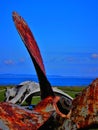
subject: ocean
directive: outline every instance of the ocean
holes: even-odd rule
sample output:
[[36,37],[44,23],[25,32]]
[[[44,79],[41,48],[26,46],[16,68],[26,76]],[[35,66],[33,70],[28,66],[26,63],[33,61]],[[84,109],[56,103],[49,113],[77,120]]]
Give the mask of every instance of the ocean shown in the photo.
[[[52,86],[63,86],[61,87],[66,86],[87,86],[96,78],[90,78],[84,77],[86,78],[82,77],[84,78],[80,77],[74,77],[58,76],[47,76],[49,81],[50,82]],[[17,85],[21,83],[21,82],[28,81],[33,81],[38,82],[37,76],[36,75],[32,75],[18,74],[0,74],[0,85]]]

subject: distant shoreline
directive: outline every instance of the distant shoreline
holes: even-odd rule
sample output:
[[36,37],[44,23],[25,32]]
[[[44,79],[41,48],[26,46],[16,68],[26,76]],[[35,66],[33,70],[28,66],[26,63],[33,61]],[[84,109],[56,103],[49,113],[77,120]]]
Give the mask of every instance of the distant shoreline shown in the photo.
[[[49,81],[50,82],[52,86],[60,86],[64,87],[65,86],[70,86],[72,87],[77,86],[81,86],[79,87],[83,86],[87,86],[92,83],[92,81],[96,78],[92,77],[94,78],[90,77],[70,77],[62,76],[50,75],[52,76],[47,76]],[[20,75],[14,74],[0,74],[0,86],[13,85],[17,85],[21,83],[22,82],[27,81],[31,81],[38,82],[38,79],[36,75],[29,75],[21,74],[23,75],[18,74]]]

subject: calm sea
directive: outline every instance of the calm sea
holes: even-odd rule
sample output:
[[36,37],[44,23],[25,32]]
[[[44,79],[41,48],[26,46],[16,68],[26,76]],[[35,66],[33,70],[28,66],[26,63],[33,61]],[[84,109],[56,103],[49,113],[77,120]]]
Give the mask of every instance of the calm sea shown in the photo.
[[[73,77],[58,76],[48,76],[48,80],[49,80],[52,86],[86,86],[90,84],[95,78],[87,78]],[[31,81],[35,81],[38,82],[37,76],[33,75],[25,75],[21,74],[23,75],[9,74],[0,74],[0,85],[17,85],[24,81],[29,81],[27,80]]]

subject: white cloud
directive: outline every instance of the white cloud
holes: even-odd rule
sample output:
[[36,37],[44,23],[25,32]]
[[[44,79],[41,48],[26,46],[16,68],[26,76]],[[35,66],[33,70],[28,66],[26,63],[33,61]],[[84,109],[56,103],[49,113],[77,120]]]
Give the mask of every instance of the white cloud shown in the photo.
[[22,58],[18,60],[22,63],[26,62],[25,61],[25,60],[26,59]]
[[6,65],[14,65],[20,63],[20,64],[25,63],[25,58],[21,58],[17,60],[9,59],[2,60],[4,61],[2,62]]
[[91,56],[92,58],[97,59],[98,59],[98,54],[97,53],[93,53]]
[[14,61],[10,59],[7,60],[6,61],[5,59],[4,64],[9,65],[15,64],[14,63]]

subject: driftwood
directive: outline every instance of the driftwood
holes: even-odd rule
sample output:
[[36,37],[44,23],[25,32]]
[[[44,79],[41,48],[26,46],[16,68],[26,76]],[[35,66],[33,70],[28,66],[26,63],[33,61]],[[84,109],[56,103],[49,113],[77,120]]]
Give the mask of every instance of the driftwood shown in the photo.
[[75,98],[76,99],[70,100],[68,97],[64,98],[60,96],[55,95],[55,94],[46,76],[46,74],[44,66],[40,52],[32,33],[26,23],[21,16],[19,16],[15,11],[13,14],[13,19],[16,27],[28,51],[30,55],[36,70],[38,77],[40,86],[41,98],[42,101],[36,105],[36,107],[31,111],[25,109],[18,105],[7,102],[1,102],[0,105],[0,130],[45,130],[43,129],[52,130],[68,130],[87,129],[94,126],[98,128],[98,79],[97,79],[90,85],[85,89],[82,91],[80,95]]
[[[21,104],[19,105],[23,104],[23,103],[25,100],[28,104],[29,106],[31,103],[31,99],[32,101],[33,96],[40,96],[40,88],[39,83],[34,82],[30,81],[25,81],[21,83],[20,84],[15,86],[11,88],[7,88],[6,92],[5,93],[5,101],[8,102],[15,104]],[[66,97],[71,100],[74,99],[66,93],[65,93],[56,87],[52,87],[53,90],[56,95],[61,96],[64,98],[66,98]]]

